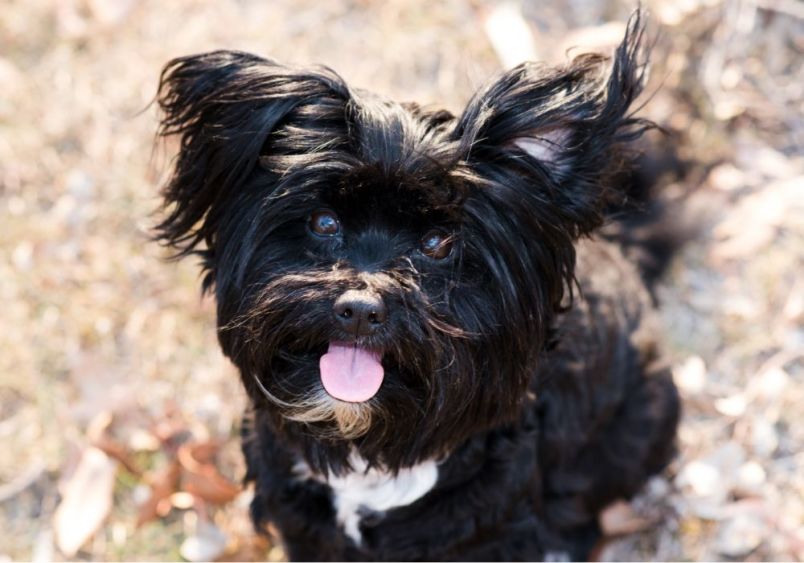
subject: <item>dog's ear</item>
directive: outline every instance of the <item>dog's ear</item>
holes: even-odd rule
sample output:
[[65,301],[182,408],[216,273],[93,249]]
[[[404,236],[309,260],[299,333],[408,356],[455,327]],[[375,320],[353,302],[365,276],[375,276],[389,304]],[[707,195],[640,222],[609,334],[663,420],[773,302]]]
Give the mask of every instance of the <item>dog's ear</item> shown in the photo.
[[610,65],[606,57],[589,54],[578,56],[567,67],[551,69],[528,63],[518,66],[474,96],[459,119],[455,132],[463,159],[482,176],[499,185],[520,185],[524,176],[540,201],[554,204],[551,212],[559,215],[576,236],[588,232],[600,224],[602,209],[614,194],[606,180],[620,163],[619,146],[638,137],[651,124],[629,115],[629,107],[642,90],[646,65],[641,59],[643,30],[641,11],[636,11],[629,20],[624,40],[618,47]]
[[[204,240],[207,249],[199,252],[208,259],[214,250],[218,223],[228,203],[243,196],[247,188],[244,184],[255,172],[268,166],[258,166],[268,150],[279,159],[291,157],[294,152],[315,151],[322,139],[304,135],[305,123],[316,122],[319,131],[334,119],[342,121],[343,108],[349,95],[347,87],[335,73],[325,68],[314,71],[295,70],[247,53],[228,51],[215,52],[173,59],[162,71],[157,99],[163,115],[159,132],[161,136],[179,135],[180,151],[164,193],[167,216],[156,228],[156,238],[177,250],[180,256],[195,251],[198,244]],[[278,142],[279,130],[294,127],[300,130]]]

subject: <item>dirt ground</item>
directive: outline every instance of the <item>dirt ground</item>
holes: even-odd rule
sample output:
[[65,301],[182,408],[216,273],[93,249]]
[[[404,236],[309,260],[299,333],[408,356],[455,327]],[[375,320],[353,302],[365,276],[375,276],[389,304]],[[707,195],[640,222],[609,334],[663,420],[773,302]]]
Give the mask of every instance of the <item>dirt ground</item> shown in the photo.
[[[239,48],[288,62],[329,64],[351,82],[399,99],[441,104],[456,112],[482,82],[522,54],[558,64],[570,53],[611,48],[635,2],[608,0],[547,0],[522,2],[397,0],[217,0],[5,0],[0,6],[0,497],[0,560],[283,559],[281,548],[253,535],[246,515],[250,492],[239,487],[243,469],[236,441],[244,401],[236,375],[217,349],[212,302],[200,296],[196,264],[166,262],[166,252],[148,240],[173,145],[153,146],[158,116],[151,102],[161,67],[172,57],[219,48]],[[642,113],[667,128],[687,171],[665,187],[666,196],[679,201],[677,221],[693,234],[661,282],[660,295],[669,356],[685,402],[678,460],[637,499],[610,512],[604,525],[614,536],[597,554],[603,560],[803,560],[804,556],[804,159],[804,4],[797,0],[646,0],[654,40],[651,97]]]

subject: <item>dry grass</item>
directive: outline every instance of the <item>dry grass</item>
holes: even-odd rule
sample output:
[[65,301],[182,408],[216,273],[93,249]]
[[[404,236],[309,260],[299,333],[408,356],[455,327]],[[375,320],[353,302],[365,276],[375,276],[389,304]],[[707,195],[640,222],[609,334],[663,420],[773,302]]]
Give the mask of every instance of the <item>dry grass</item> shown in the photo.
[[[110,433],[132,453],[141,468],[159,470],[170,456],[152,442],[167,418],[196,440],[215,439],[225,442],[217,467],[233,480],[243,475],[235,437],[244,399],[235,375],[218,351],[213,326],[214,306],[199,296],[197,271],[192,263],[171,264],[147,237],[170,149],[152,150],[157,117],[150,104],[161,67],[171,57],[217,48],[238,48],[296,63],[327,63],[350,81],[400,99],[439,103],[456,110],[500,66],[481,22],[491,1],[362,0],[327,2],[304,0],[241,1],[5,0],[0,13],[0,411],[0,559],[61,559],[53,538],[53,514],[66,483],[88,441],[88,426],[104,411],[115,415]],[[686,401],[680,460],[633,505],[639,515],[661,518],[661,524],[610,543],[602,557],[633,559],[719,559],[746,535],[739,526],[761,531],[760,541],[731,556],[736,559],[801,559],[804,555],[804,420],[801,414],[804,403],[804,255],[802,75],[803,26],[800,3],[786,0],[647,2],[660,38],[655,50],[654,83],[664,85],[644,112],[677,133],[680,151],[693,165],[683,188],[696,188],[679,220],[697,225],[697,237],[678,257],[661,290],[671,352]],[[252,541],[244,506],[248,492],[222,507],[178,508],[138,529],[135,525],[147,478],[118,470],[111,514],[76,559],[176,559],[184,538],[199,531],[199,521],[214,521],[230,538],[225,557],[282,557],[281,552]],[[624,21],[633,3],[610,0],[554,0],[526,4],[523,11],[536,36],[536,55],[560,62],[567,46],[605,40],[604,21]],[[718,477],[714,485],[701,482],[701,467]]]

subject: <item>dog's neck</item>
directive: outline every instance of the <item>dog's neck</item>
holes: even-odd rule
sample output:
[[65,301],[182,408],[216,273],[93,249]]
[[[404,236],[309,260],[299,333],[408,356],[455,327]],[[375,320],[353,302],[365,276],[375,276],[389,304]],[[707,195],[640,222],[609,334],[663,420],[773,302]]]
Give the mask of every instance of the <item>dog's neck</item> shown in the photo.
[[396,474],[376,468],[368,468],[366,461],[355,453],[350,456],[350,464],[353,469],[346,474],[324,476],[312,471],[304,461],[298,462],[294,469],[299,479],[312,479],[327,484],[333,491],[333,504],[336,511],[336,518],[346,534],[354,540],[357,545],[361,545],[360,521],[367,516],[378,516],[391,509],[411,504],[427,494],[436,484],[438,477],[438,468],[435,460],[426,461],[410,467],[400,469]]

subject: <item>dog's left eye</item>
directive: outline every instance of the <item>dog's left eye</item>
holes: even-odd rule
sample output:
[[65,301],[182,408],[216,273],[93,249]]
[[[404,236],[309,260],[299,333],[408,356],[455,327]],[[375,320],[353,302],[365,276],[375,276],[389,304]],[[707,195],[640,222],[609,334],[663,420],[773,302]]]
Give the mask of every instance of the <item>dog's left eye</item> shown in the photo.
[[427,256],[434,259],[440,260],[449,256],[451,252],[453,243],[452,237],[446,233],[439,230],[431,230],[421,240],[421,252]]
[[316,234],[322,236],[332,236],[338,234],[340,230],[340,223],[335,213],[329,210],[319,210],[312,214],[309,221],[309,228]]

